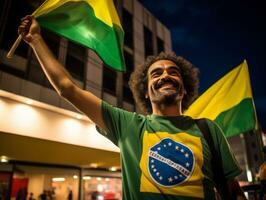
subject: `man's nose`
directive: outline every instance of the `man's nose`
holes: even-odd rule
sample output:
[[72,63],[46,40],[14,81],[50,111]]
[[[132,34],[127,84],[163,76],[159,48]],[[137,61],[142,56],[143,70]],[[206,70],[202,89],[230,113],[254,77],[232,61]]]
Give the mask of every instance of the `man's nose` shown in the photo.
[[169,74],[167,70],[164,70],[161,76],[161,79],[164,79],[169,77]]

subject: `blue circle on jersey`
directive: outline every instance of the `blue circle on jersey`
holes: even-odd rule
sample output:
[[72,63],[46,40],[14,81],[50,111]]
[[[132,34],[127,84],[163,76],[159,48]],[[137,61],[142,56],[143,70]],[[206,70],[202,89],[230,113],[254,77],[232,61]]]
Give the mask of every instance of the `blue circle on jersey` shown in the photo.
[[148,158],[148,167],[150,175],[154,181],[158,184],[166,187],[170,187],[178,185],[182,183],[188,179],[191,175],[193,171],[194,167],[194,161],[195,163],[194,155],[190,148],[181,143],[175,141],[169,138],[166,138],[161,140],[161,141],[150,148]]

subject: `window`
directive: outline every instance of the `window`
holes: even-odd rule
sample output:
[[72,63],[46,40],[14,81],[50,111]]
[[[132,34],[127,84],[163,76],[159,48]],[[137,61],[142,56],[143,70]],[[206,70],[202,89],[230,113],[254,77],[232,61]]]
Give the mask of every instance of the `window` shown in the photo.
[[159,53],[163,51],[164,51],[164,41],[160,38],[157,36],[157,50],[158,52],[156,53]]
[[130,76],[130,75],[134,69],[133,55],[130,53],[126,51],[124,51],[125,60],[127,69],[127,72],[123,74],[123,100],[124,100],[130,103],[134,104],[133,94],[132,93],[129,87],[128,83]]
[[51,167],[34,166],[24,165],[16,165],[13,175],[12,179],[11,198],[9,199],[27,199],[27,194],[35,199],[44,199],[44,196],[46,196],[46,199],[65,199],[71,191],[73,199],[78,199],[79,179],[80,179],[79,175],[80,171],[78,169]]
[[105,65],[104,64],[103,71],[103,89],[104,91],[114,95],[116,94],[116,78],[117,76],[116,71],[113,70],[109,68]]
[[87,175],[83,177],[83,186],[84,190],[83,195],[83,199],[110,199],[122,199],[122,185],[121,178],[111,177],[103,177],[101,176],[95,177]]
[[26,74],[26,72],[22,70],[15,68],[9,66],[5,64],[0,62],[0,70],[3,71],[8,72],[6,73],[12,74],[16,76],[21,78],[25,78]]
[[124,80],[124,81],[128,82],[130,77],[130,75],[134,69],[133,55],[125,50],[124,51],[124,55],[125,59],[126,69],[127,70],[126,73],[123,74]]
[[59,57],[58,56],[60,41],[60,36],[59,36],[51,31],[47,29],[42,28],[42,35],[46,43],[49,47],[50,49],[53,53],[55,57]]
[[128,12],[125,8],[123,8],[123,12],[122,16],[123,16],[122,18],[123,28],[125,32],[125,42],[124,40],[125,45],[131,48],[132,50],[133,48],[133,21],[132,14]]
[[130,88],[129,89],[129,85],[127,83],[123,85],[123,100],[129,103],[134,104],[134,100],[133,95]]
[[153,55],[153,42],[151,29],[150,31],[145,25],[144,27],[144,33],[145,49],[145,57],[150,56],[148,55]]
[[87,59],[86,51],[87,49],[77,44],[70,41],[68,41],[68,49],[66,59],[66,68],[74,78],[84,83],[85,75],[85,66]]
[[52,87],[45,75],[36,57],[32,51],[31,58],[29,58],[29,64],[27,78],[28,80],[43,86],[50,88],[52,88]]
[[1,199],[11,199],[8,190],[9,192],[9,188],[11,184],[12,173],[10,172],[8,172],[0,171],[0,191]]

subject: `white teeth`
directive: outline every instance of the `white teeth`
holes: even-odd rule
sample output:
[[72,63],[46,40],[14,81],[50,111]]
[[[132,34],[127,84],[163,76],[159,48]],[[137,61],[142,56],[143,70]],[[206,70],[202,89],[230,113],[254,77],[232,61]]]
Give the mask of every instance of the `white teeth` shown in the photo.
[[174,87],[172,88],[176,87],[172,84],[165,84],[160,87],[161,88],[167,88]]

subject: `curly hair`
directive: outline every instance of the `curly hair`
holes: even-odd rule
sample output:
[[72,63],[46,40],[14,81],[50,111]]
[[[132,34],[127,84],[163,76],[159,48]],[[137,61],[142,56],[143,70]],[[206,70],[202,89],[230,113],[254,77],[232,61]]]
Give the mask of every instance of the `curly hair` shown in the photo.
[[133,94],[134,99],[138,107],[146,114],[151,114],[152,110],[151,103],[149,99],[145,98],[148,88],[148,78],[147,73],[150,66],[154,63],[159,60],[169,60],[175,63],[180,69],[180,73],[182,77],[186,93],[185,94],[182,101],[182,111],[186,110],[193,101],[198,95],[199,80],[198,78],[199,70],[196,68],[188,61],[182,57],[177,55],[173,52],[162,52],[157,56],[148,56],[144,64],[137,66],[130,76],[129,86]]

